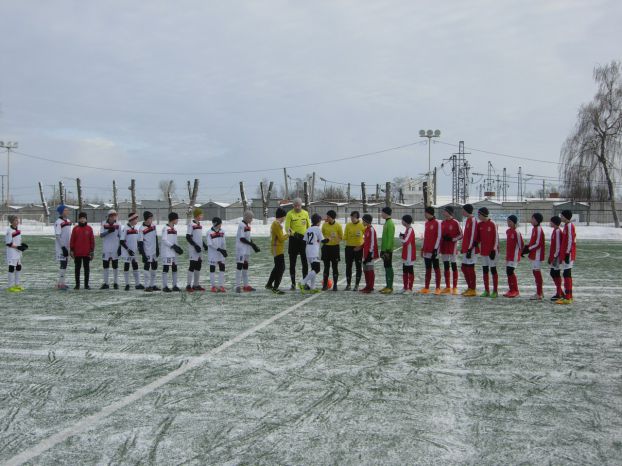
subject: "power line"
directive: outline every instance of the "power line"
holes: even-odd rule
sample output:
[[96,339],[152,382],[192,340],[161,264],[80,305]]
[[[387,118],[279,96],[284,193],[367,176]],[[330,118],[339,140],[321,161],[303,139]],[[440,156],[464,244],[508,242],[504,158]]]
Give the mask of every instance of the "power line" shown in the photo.
[[[523,160],[536,162],[552,164],[557,165],[564,165],[563,163],[559,162],[545,160],[532,158],[528,157],[520,156],[506,154],[470,147],[465,147],[465,149],[473,151],[478,152],[504,157],[520,160]],[[438,143],[454,147],[458,147],[458,145],[450,143],[443,141],[437,140],[432,143]]]
[[336,158],[329,160],[293,165],[262,169],[243,170],[208,172],[159,172],[132,170],[101,167],[62,161],[18,151],[13,151],[13,153],[26,157],[51,163],[79,168],[122,173],[153,175],[183,176],[240,174],[253,173],[261,173],[275,171],[280,171],[284,168],[291,169],[309,167],[368,157],[419,145],[427,141],[418,141],[370,152]]

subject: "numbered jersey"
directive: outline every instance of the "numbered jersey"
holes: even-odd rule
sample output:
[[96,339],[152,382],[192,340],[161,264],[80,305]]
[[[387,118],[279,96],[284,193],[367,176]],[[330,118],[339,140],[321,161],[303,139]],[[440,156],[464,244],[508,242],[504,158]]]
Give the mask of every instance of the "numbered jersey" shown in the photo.
[[139,236],[138,240],[143,243],[143,249],[146,256],[152,260],[156,259],[158,250],[157,245],[157,233],[155,225],[147,225],[143,223],[139,228]]
[[308,228],[304,236],[304,238],[306,245],[306,255],[309,260],[312,258],[316,258],[316,259],[320,257],[320,247],[321,243],[324,238],[321,230],[319,226],[313,226]]

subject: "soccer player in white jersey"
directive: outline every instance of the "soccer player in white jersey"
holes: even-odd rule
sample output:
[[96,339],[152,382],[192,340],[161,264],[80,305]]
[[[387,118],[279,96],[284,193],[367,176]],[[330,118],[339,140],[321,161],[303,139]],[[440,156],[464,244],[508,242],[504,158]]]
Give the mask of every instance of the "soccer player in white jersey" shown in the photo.
[[156,227],[153,223],[153,214],[148,211],[143,212],[144,221],[139,227],[138,250],[141,255],[144,270],[143,277],[146,292],[161,291],[155,284],[156,274],[160,253],[159,244],[158,244]]
[[310,269],[306,277],[305,276],[299,286],[303,293],[307,292],[316,293],[321,290],[315,289],[315,280],[317,275],[320,271],[321,266],[320,257],[320,250],[321,244],[328,242],[329,240],[324,238],[320,226],[319,226],[323,218],[317,213],[312,215],[311,220],[311,225],[307,230],[304,236],[304,240],[306,244],[305,252]]
[[201,223],[203,216],[202,209],[196,208],[193,211],[193,219],[187,225],[186,239],[189,244],[189,265],[186,290],[187,292],[200,291],[206,291],[200,284],[200,273],[202,266],[202,255],[203,249],[207,250],[207,246],[203,240],[203,226]]
[[9,226],[7,229],[5,237],[6,253],[8,269],[8,284],[7,291],[12,292],[20,292],[24,290],[20,283],[20,273],[22,269],[21,258],[22,260],[22,252],[29,248],[23,241],[22,243],[21,232],[19,229],[19,217],[14,215],[8,215]]
[[56,210],[60,217],[54,223],[55,245],[55,255],[56,259],[59,263],[59,276],[57,284],[57,289],[65,291],[68,289],[65,278],[69,254],[72,222],[68,220],[69,210],[65,205],[61,204],[57,208]]
[[253,213],[247,210],[243,215],[243,219],[238,226],[236,237],[236,285],[235,289],[236,293],[255,291],[255,288],[249,285],[248,274],[249,259],[251,250],[257,253],[260,252],[260,248],[251,240],[251,225],[253,218]]
[[118,283],[118,262],[120,251],[120,238],[121,226],[117,221],[117,213],[115,209],[108,210],[107,219],[102,222],[100,230],[100,236],[103,240],[102,252],[103,270],[103,283],[100,289],[109,289],[109,272],[110,264],[112,264],[113,274],[113,286],[115,290],[119,288]]
[[129,215],[127,224],[122,227],[120,235],[121,256],[124,266],[124,270],[125,291],[130,291],[129,278],[129,270],[131,265],[134,278],[135,289],[140,290],[145,288],[140,281],[140,276],[137,258],[138,250],[138,244],[139,232],[137,227],[138,219],[138,214],[132,212]]
[[[222,220],[218,217],[214,217],[212,220],[212,227],[207,233],[208,259],[210,270],[210,276],[211,292],[226,292],[224,285],[225,263],[225,259],[227,256],[225,234],[222,230]],[[215,278],[216,266],[219,270],[218,286],[217,288]]]
[[[183,250],[178,244],[178,237],[176,227],[179,218],[177,213],[171,212],[168,216],[168,224],[163,227],[161,237],[162,260],[163,264],[162,278],[163,292],[181,291],[177,284],[177,256],[183,254]],[[168,274],[170,268],[172,275],[172,288],[168,288]]]

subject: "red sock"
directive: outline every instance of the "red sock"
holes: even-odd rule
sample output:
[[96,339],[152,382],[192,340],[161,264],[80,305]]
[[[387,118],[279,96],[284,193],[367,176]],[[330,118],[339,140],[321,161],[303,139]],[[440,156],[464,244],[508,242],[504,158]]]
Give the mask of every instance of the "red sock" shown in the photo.
[[508,275],[507,278],[508,283],[509,291],[514,291],[513,286],[513,275]]
[[431,278],[431,270],[430,268],[426,268],[425,277],[425,288],[429,289]]
[[369,277],[369,271],[365,269],[364,274],[365,285],[364,289],[369,289],[370,278]]
[[492,274],[493,284],[493,290],[494,292],[498,292],[498,274],[496,273],[494,274]]
[[474,266],[470,266],[469,268],[470,270],[471,284],[470,288],[474,290],[476,289],[476,282],[477,284],[475,268]]
[[564,277],[564,281],[565,295],[566,299],[572,299],[572,277]]
[[466,267],[463,263],[461,266],[461,270],[468,288],[470,288],[470,280],[468,272],[468,267]]
[[484,287],[486,292],[489,292],[489,275],[488,273],[484,273],[483,276]]
[[518,286],[518,282],[516,274],[514,274],[513,276],[512,274],[513,282],[513,287],[515,292],[519,292]]
[[403,275],[403,288],[406,290],[408,290],[408,284],[409,280],[408,273],[404,272]]
[[409,273],[409,290],[411,290],[413,289],[414,281],[414,277],[415,279],[414,273]]
[[441,273],[440,268],[436,268],[434,269],[435,277],[435,282],[436,288],[440,288],[441,278]]
[[535,278],[536,287],[536,291],[539,296],[543,296],[543,282],[542,275],[540,270],[533,270],[533,274]]
[[556,295],[560,297],[564,296],[564,294],[562,290],[562,281],[561,277],[556,276],[552,278],[556,286]]
[[376,271],[372,270],[370,272],[369,270],[370,278],[370,290],[372,290],[374,289],[375,279],[375,272]]
[[458,272],[457,267],[456,268],[452,270],[453,280],[453,288],[457,288],[458,286],[458,280],[459,276]]
[[450,271],[449,269],[445,269],[444,271],[444,275],[445,283],[447,288],[450,288]]

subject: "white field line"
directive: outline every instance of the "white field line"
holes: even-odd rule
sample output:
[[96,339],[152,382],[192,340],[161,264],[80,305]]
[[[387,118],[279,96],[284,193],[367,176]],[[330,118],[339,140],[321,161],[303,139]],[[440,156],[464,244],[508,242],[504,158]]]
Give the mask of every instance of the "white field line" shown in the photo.
[[83,359],[87,358],[111,360],[138,361],[144,360],[151,361],[167,361],[186,360],[191,358],[191,356],[181,356],[177,355],[165,356],[153,353],[130,353],[108,352],[89,351],[87,350],[81,351],[57,349],[41,350],[34,350],[11,348],[0,348],[0,354],[12,355],[30,357],[46,357],[51,359],[60,358],[78,358]]
[[204,364],[211,358],[259,331],[320,296],[319,292],[301,301],[296,304],[250,328],[220,345],[196,357],[192,358],[175,370],[138,389],[129,395],[103,408],[99,411],[82,419],[74,424],[42,440],[32,447],[21,452],[8,460],[5,464],[10,466],[23,464],[33,459],[72,436],[88,431],[94,424],[134,402],[139,400],[167,383]]

